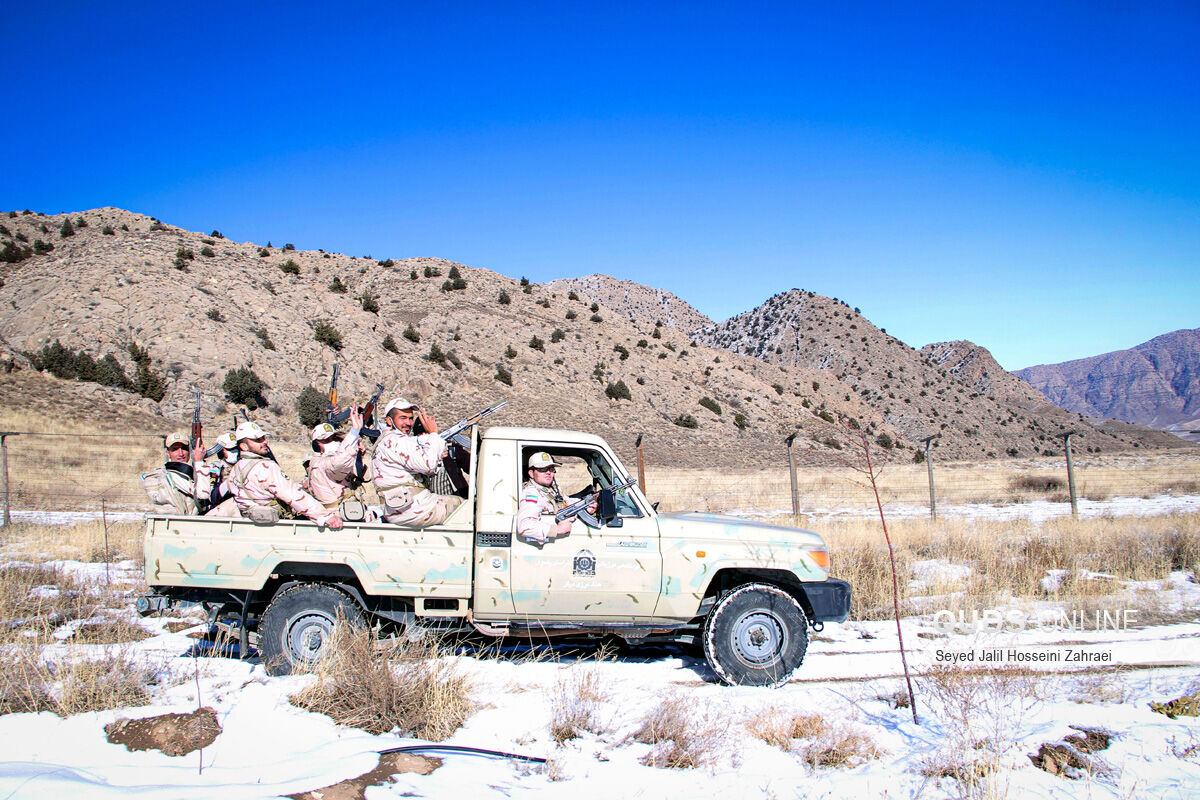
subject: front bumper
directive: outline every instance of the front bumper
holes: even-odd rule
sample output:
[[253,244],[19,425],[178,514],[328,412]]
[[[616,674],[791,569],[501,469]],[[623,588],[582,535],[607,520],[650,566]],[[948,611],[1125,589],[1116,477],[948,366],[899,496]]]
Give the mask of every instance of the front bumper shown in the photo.
[[831,578],[821,582],[806,582],[801,585],[811,608],[813,622],[844,622],[849,616],[851,601],[851,588],[849,583],[843,580]]

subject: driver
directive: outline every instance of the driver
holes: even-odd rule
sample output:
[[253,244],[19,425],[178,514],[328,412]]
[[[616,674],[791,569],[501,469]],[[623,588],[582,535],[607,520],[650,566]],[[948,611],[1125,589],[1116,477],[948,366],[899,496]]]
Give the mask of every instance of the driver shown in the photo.
[[[519,537],[542,544],[570,533],[573,523],[572,519],[557,522],[552,516],[567,505],[555,482],[556,470],[561,464],[544,451],[534,453],[529,459],[527,473],[530,480],[523,486],[516,518],[516,530]],[[598,504],[592,503],[587,510],[594,514]]]

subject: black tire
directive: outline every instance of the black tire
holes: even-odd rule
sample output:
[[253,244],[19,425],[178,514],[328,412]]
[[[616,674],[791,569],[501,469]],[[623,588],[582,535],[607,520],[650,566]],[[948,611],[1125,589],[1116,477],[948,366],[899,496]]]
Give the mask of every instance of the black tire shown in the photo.
[[754,583],[740,586],[722,596],[705,620],[702,643],[706,660],[715,673],[728,685],[780,686],[802,662],[807,648],[807,617],[794,597],[778,587],[768,584]]
[[309,666],[320,659],[333,634],[334,626],[339,617],[349,624],[357,626],[365,623],[363,612],[354,600],[338,589],[324,584],[298,584],[276,595],[263,614],[259,624],[260,640],[259,645],[263,664],[268,675],[275,676],[289,675],[295,670]]

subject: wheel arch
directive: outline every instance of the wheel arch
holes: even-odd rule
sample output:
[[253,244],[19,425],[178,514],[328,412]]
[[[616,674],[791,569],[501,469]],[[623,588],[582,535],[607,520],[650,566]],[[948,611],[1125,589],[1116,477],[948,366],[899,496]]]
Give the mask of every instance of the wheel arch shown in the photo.
[[718,570],[713,576],[706,589],[701,604],[701,616],[705,616],[713,607],[717,599],[726,593],[746,584],[755,583],[762,583],[775,586],[787,592],[799,603],[811,625],[817,621],[813,607],[803,587],[803,582],[791,571],[782,569],[730,567]]

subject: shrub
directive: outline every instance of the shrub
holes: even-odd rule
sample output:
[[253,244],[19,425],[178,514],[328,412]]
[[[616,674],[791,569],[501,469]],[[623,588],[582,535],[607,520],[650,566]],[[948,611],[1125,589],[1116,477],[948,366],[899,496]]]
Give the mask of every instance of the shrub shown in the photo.
[[511,299],[509,295],[503,288],[500,292],[498,299],[498,303],[501,305],[508,305],[511,303]]
[[233,403],[244,405],[251,409],[268,404],[262,394],[267,385],[253,371],[248,365],[237,369],[227,371],[222,386],[227,398]]
[[700,399],[699,404],[703,407],[711,411],[715,414],[719,416],[723,413],[721,407],[716,401],[706,396]]
[[648,348],[649,345],[646,339],[639,339],[635,346],[641,348]]
[[82,229],[88,227],[87,221],[81,216],[78,216],[75,223],[77,229]]
[[296,401],[296,407],[300,424],[307,428],[313,428],[326,420],[326,414],[328,406],[328,398],[319,390],[311,386],[306,386],[300,392]]
[[522,287],[522,292],[526,294],[532,294],[532,287],[527,283]]
[[886,433],[880,433],[876,439],[876,444],[884,450],[889,450],[894,447],[894,443],[891,437]]
[[440,277],[441,273],[440,269],[428,266],[425,266],[423,273],[425,278]]
[[111,236],[115,235],[115,230],[109,225],[105,225],[102,229],[101,234]]
[[821,384],[817,381],[813,381],[811,385],[814,392],[818,392],[820,389]]
[[592,314],[590,318],[590,322],[597,323],[602,322],[602,317],[597,314]]
[[551,343],[557,343],[565,339],[565,331],[556,328],[552,333],[550,339]]
[[578,301],[580,296],[574,291],[568,291],[568,299],[574,301]]
[[579,737],[586,731],[597,735],[607,730],[600,713],[602,705],[609,697],[596,670],[574,667],[564,676],[560,674],[551,702],[551,718],[549,729],[551,737],[559,744]]
[[392,259],[385,259],[377,262],[379,266],[387,269],[391,269],[395,267],[395,261]]
[[661,339],[661,333],[659,327],[656,327],[652,332],[651,336],[655,339]]
[[387,334],[382,341],[382,347],[387,351],[398,354],[399,352],[395,341],[391,334]]
[[817,412],[818,417],[826,422],[831,423],[835,422],[835,418],[833,416],[829,411],[823,409]]
[[[30,257],[33,253],[32,248],[24,248],[16,244],[12,241],[8,241],[0,251],[0,262],[13,263],[19,263]],[[38,240],[39,244],[42,241]]]
[[213,307],[206,312],[206,316],[211,320],[218,322],[225,322],[226,319],[219,308]]
[[673,420],[674,424],[681,427],[692,429],[698,428],[698,423],[696,419],[690,415],[686,414],[681,414]]
[[448,274],[448,278],[453,281],[461,279],[461,274],[456,265],[451,267]]
[[293,259],[289,259],[280,265],[280,269],[286,274],[295,275],[300,275],[300,270],[299,266]]
[[495,380],[512,387],[512,374],[502,365],[498,365],[497,370],[494,376]]
[[225,238],[219,230],[215,229],[211,232],[210,236],[216,239],[223,239]]
[[176,259],[192,261],[195,260],[195,253],[189,248],[179,247],[177,250],[175,255]]
[[620,360],[624,360],[628,359],[629,355],[629,350],[622,345],[618,344],[613,347],[613,351],[619,354]]
[[784,391],[784,387],[779,383],[775,383],[771,385],[775,391],[777,395],[782,395]]
[[363,310],[370,313],[378,314],[379,310],[378,295],[369,289],[365,289],[359,297],[360,305]]
[[544,341],[540,338],[538,336],[534,335],[531,339],[528,346],[532,349],[545,352]]
[[269,337],[268,330],[264,327],[254,328],[254,332],[264,349],[271,350],[275,350],[275,346]]
[[505,357],[511,359],[516,358],[517,352],[511,345],[507,345],[504,353]]
[[270,254],[269,248],[263,247],[258,250],[259,257],[268,257]]
[[590,306],[589,305],[589,310],[594,313],[598,312],[599,308],[598,304],[596,302],[592,302]]
[[404,338],[414,343],[419,343],[420,339],[420,333],[414,328],[411,322],[406,328],[402,334]]
[[347,292],[347,287],[340,277],[341,276],[335,276],[328,285],[328,290],[333,293],[344,294]]
[[68,217],[66,220],[65,218],[60,229],[60,236],[65,239],[75,234],[75,229]]
[[565,315],[566,320],[573,320],[577,318],[577,313],[573,310],[568,310]]
[[522,276],[520,279],[520,287],[526,287],[530,286],[530,282],[526,277]]
[[619,380],[615,383],[610,383],[606,386],[605,393],[608,398],[615,400],[633,400],[630,391],[623,380]]
[[340,351],[343,345],[341,334],[328,320],[321,320],[313,322],[314,335],[314,339],[320,343],[327,345],[336,351]]
[[440,365],[444,365],[446,361],[446,356],[437,343],[431,344],[429,353],[425,356],[426,360]]
[[467,288],[467,283],[462,277],[445,280],[440,288],[442,292],[458,291]]
[[739,429],[744,430],[748,424],[748,420],[745,414],[739,412],[734,415],[733,419],[734,423]]

